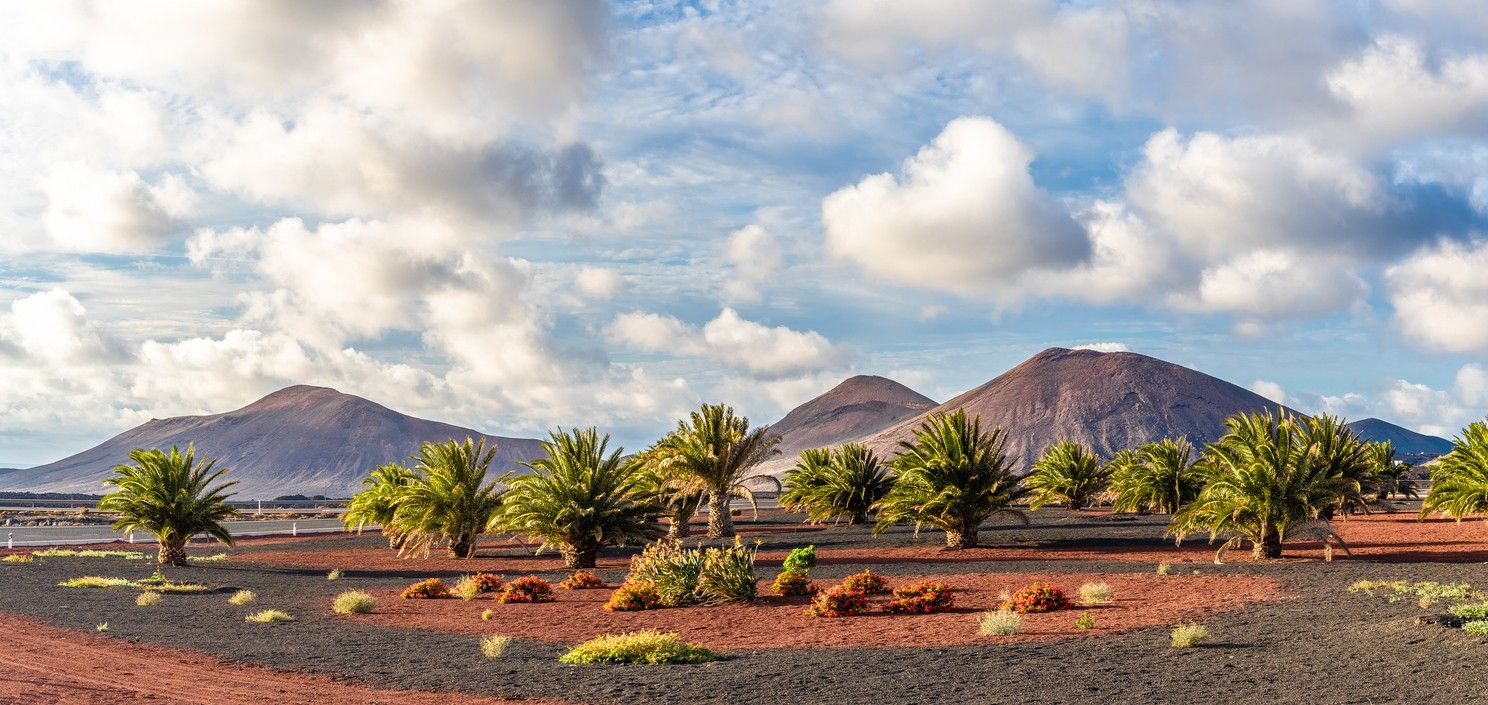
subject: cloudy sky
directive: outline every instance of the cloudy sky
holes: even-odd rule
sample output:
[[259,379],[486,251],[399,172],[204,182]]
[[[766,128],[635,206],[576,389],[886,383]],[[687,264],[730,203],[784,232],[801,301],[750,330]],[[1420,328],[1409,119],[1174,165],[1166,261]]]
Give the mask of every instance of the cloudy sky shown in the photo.
[[1044,347],[1085,345],[1147,353],[1229,379],[1303,410],[1374,416],[1447,435],[1488,408],[1488,13],[1449,0],[1177,2],[916,1],[747,2],[244,2],[5,3],[0,18],[0,467],[53,461],[152,417],[229,410],[293,382],[329,385],[400,409],[497,433],[536,434],[557,424],[597,424],[631,446],[645,443],[702,400],[725,400],[766,422],[852,373],[886,374],[940,400],[988,379]]

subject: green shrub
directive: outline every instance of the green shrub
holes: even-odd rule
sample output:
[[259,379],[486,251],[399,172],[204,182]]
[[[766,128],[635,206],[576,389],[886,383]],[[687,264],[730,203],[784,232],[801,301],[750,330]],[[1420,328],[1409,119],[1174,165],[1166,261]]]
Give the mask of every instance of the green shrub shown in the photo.
[[496,659],[501,657],[512,640],[511,637],[503,635],[490,635],[480,638],[480,644],[481,650],[484,656],[489,659]]
[[325,578],[329,581],[337,581],[343,577],[343,571],[338,568],[330,570]]
[[236,606],[245,606],[253,603],[256,599],[256,595],[252,590],[242,589],[236,592],[229,598],[229,602]]
[[440,578],[431,578],[416,583],[405,589],[401,595],[402,599],[442,599],[451,597],[448,586]]
[[818,562],[814,545],[792,549],[782,563],[783,572],[809,574],[810,569],[816,567]]
[[118,578],[95,576],[84,576],[70,579],[58,583],[59,587],[70,588],[99,588],[122,587],[132,587],[135,583],[123,578]]
[[631,566],[626,579],[626,583],[649,584],[654,589],[662,606],[674,606],[696,603],[702,599],[698,589],[704,560],[701,551],[684,549],[680,541],[662,540],[648,546],[640,554],[632,558]]
[[270,623],[291,622],[295,620],[293,616],[280,610],[274,609],[268,609],[253,613],[245,617],[245,621],[253,623]]
[[866,569],[861,573],[851,575],[844,579],[840,586],[846,590],[858,592],[865,595],[880,594],[886,594],[891,591],[885,579],[870,569]]
[[1429,582],[1418,582],[1403,586],[1396,584],[1396,592],[1401,593],[1407,593],[1434,599],[1455,600],[1469,599],[1473,595],[1471,585],[1467,583],[1440,583],[1427,581]]
[[1195,623],[1177,624],[1173,629],[1170,635],[1170,645],[1176,649],[1188,649],[1202,644],[1209,638],[1206,625]]
[[547,580],[535,575],[528,575],[513,580],[506,584],[496,599],[502,603],[539,603],[552,602],[554,599],[552,586]]
[[161,593],[152,591],[146,591],[139,594],[136,599],[136,605],[142,607],[148,607],[157,605],[161,600]]
[[21,564],[32,563],[34,559],[32,554],[22,553],[18,553],[5,556],[0,562]]
[[357,590],[341,592],[334,600],[332,607],[334,613],[344,615],[370,613],[375,608],[376,600],[372,595],[366,592]]
[[756,548],[746,547],[736,538],[733,546],[703,549],[704,560],[699,579],[698,591],[705,603],[714,604],[755,600],[758,578],[753,572]]
[[1111,600],[1111,589],[1108,583],[1101,582],[1089,582],[1081,584],[1078,590],[1079,599],[1082,604],[1091,605],[1108,604]]
[[794,596],[811,595],[816,592],[816,588],[806,573],[800,572],[785,571],[778,574],[772,584],[772,588],[777,595],[786,596]]
[[1023,619],[1021,615],[1010,610],[1000,609],[983,612],[979,618],[978,634],[982,636],[1008,636],[1017,634],[1022,630]]
[[610,598],[603,608],[607,611],[640,611],[664,606],[660,596],[653,584],[627,580],[613,592]]
[[1080,616],[1076,620],[1074,625],[1077,629],[1084,630],[1094,629],[1096,626],[1096,618],[1088,612],[1082,612]]
[[1462,628],[1468,633],[1475,636],[1488,636],[1488,620],[1479,620],[1465,623]]
[[709,649],[683,642],[677,634],[647,630],[635,632],[597,637],[574,647],[560,656],[559,662],[569,664],[611,663],[620,664],[683,664],[700,663],[715,660],[716,656]]
[[1466,622],[1481,621],[1488,620],[1488,601],[1483,603],[1455,605],[1448,608],[1448,612],[1454,616]]
[[39,558],[69,558],[73,557],[92,558],[120,558],[134,560],[142,560],[146,558],[146,553],[137,551],[87,549],[79,550],[75,549],[47,548],[35,551],[31,554]]

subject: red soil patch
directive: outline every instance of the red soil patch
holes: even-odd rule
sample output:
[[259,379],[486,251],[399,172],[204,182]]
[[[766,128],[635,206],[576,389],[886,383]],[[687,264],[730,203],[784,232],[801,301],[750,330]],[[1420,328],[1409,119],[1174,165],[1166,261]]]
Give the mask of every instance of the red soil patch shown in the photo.
[[59,629],[34,620],[0,614],[0,633],[5,634],[5,648],[0,649],[0,702],[69,705],[113,704],[120,705],[335,705],[447,703],[451,705],[510,705],[521,701],[432,692],[383,690],[322,676],[228,663],[204,654]]
[[[611,590],[556,591],[557,602],[540,604],[500,604],[491,599],[401,600],[396,591],[380,591],[375,612],[347,618],[390,626],[469,634],[496,633],[557,643],[575,643],[602,634],[647,629],[679,632],[685,639],[716,649],[831,648],[930,646],[1097,635],[1162,625],[1281,596],[1279,580],[1253,576],[1059,573],[933,575],[956,589],[956,611],[926,615],[892,615],[880,612],[845,618],[812,618],[804,616],[806,598],[764,597],[752,603],[615,613],[601,610]],[[1055,583],[1073,596],[1081,582],[1100,581],[1111,585],[1114,601],[1109,605],[1025,616],[1024,633],[1011,637],[979,637],[977,631],[979,612],[996,606],[1002,589],[1011,591],[1036,580]],[[1072,625],[1080,612],[1086,610],[1096,617],[1098,629],[1078,630]],[[905,584],[919,577],[891,576],[890,585]],[[489,622],[479,618],[485,608],[493,613]],[[876,607],[888,598],[877,597]],[[761,583],[762,595],[769,584]]]

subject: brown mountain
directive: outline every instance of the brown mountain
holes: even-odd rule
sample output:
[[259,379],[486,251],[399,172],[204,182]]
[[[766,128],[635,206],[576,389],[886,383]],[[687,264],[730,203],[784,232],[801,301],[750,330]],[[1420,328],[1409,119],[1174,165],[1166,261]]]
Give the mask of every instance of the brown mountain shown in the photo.
[[95,447],[47,465],[0,474],[0,490],[100,493],[106,489],[100,481],[135,448],[195,444],[199,451],[231,469],[226,478],[239,481],[235,491],[239,499],[265,499],[288,494],[350,496],[371,467],[408,458],[422,442],[474,437],[496,442],[497,456],[492,468],[504,471],[540,453],[537,440],[488,436],[469,429],[401,414],[371,401],[328,388],[300,385],[279,390],[241,409],[220,414],[155,419],[112,438]]
[[898,441],[912,439],[912,432],[929,414],[964,409],[968,415],[980,415],[984,430],[1000,426],[1008,432],[1008,452],[1026,468],[1054,443],[1069,438],[1094,449],[1100,456],[1109,457],[1119,450],[1168,437],[1186,436],[1196,444],[1213,441],[1224,433],[1224,419],[1238,412],[1274,409],[1279,405],[1248,390],[1195,370],[1136,353],[1051,348],[1039,353],[1005,373],[922,414],[906,420],[867,439],[868,444],[882,454],[893,455]]
[[801,450],[832,446],[866,437],[934,407],[935,401],[893,380],[881,376],[859,375],[845,380],[832,389],[795,408],[770,428],[781,437],[780,455],[760,466],[762,472],[776,474],[794,465]]

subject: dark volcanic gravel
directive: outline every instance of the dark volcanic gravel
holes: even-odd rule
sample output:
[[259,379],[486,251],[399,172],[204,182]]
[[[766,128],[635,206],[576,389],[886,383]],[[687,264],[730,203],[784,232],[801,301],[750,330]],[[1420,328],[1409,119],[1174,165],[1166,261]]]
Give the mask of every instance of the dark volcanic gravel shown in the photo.
[[[1348,560],[1225,565],[1179,564],[1176,570],[1202,569],[1205,575],[1246,573],[1283,579],[1290,597],[1207,618],[1212,644],[1185,651],[1169,649],[1167,627],[1094,638],[930,648],[735,651],[726,661],[696,666],[567,666],[556,663],[556,646],[517,641],[500,660],[483,659],[473,637],[367,625],[329,615],[330,597],[349,588],[393,588],[429,575],[416,560],[391,573],[373,573],[345,565],[346,578],[328,582],[324,570],[221,563],[166,571],[173,579],[203,581],[221,588],[208,595],[167,595],[156,608],[136,608],[132,589],[69,590],[56,587],[57,581],[85,574],[140,578],[154,570],[144,562],[113,559],[50,559],[26,565],[0,564],[0,609],[84,632],[106,620],[110,637],[205,651],[233,660],[357,679],[380,687],[458,691],[478,694],[602,703],[694,702],[699,703],[1191,703],[1222,699],[1231,703],[1478,703],[1488,691],[1488,643],[1459,631],[1415,622],[1440,610],[1346,592],[1347,585],[1361,578],[1469,582],[1488,589],[1488,566],[1481,564],[1394,564]],[[1134,547],[1162,542],[1160,519],[1126,521],[1045,511],[1034,514],[1034,526],[985,530],[983,544],[1083,545],[1119,539]],[[828,581],[868,566],[886,574],[1052,571],[1152,571],[1151,562],[1021,560],[935,563],[916,562],[822,565],[813,576]],[[762,534],[765,551],[809,543],[840,548],[917,545],[907,530],[871,539],[864,530],[842,528],[824,532]],[[242,553],[379,546],[381,537],[369,535],[243,549]],[[281,608],[299,617],[293,624],[259,625],[243,622],[246,612],[267,608]],[[253,589],[259,597],[252,607],[233,607],[226,599],[237,588]],[[934,545],[940,535],[927,531],[918,545]],[[621,571],[601,572],[607,580],[619,581]]]

